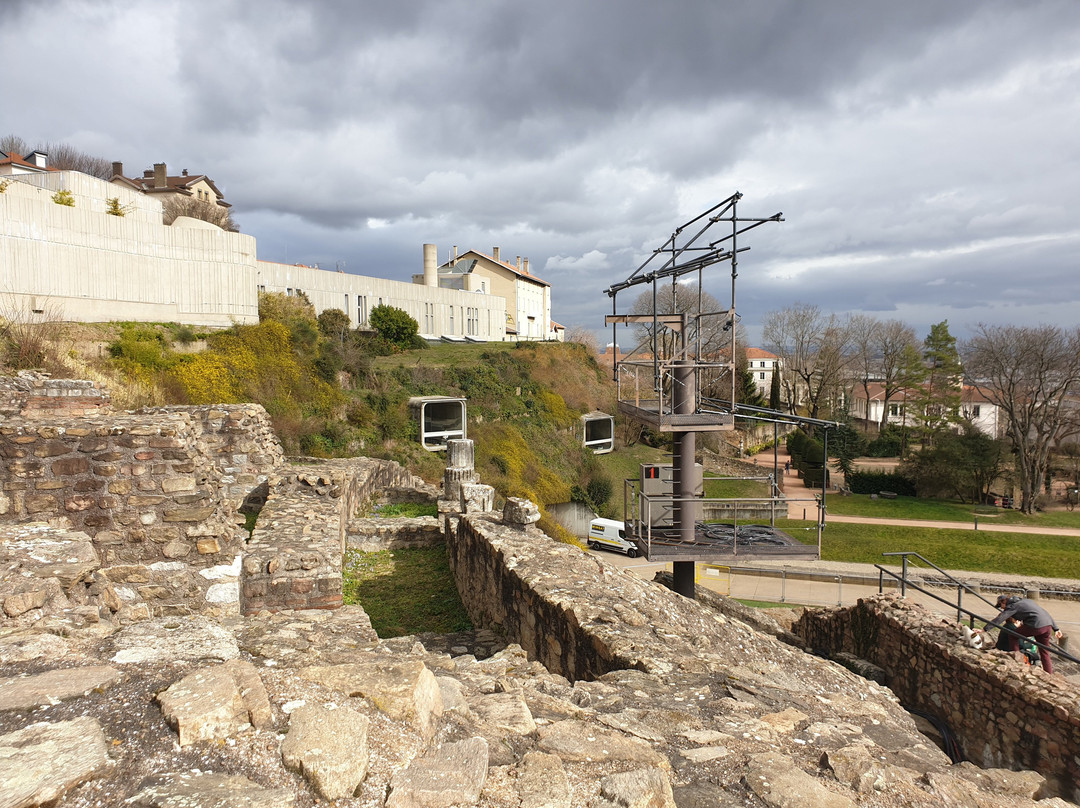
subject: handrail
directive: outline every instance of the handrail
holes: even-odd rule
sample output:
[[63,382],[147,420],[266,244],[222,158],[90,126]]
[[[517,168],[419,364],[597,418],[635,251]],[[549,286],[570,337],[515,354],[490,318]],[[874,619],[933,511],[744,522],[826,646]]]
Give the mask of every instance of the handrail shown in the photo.
[[[1080,663],[1080,659],[1059,648],[1042,644],[1029,637],[1003,625],[997,627],[1008,634],[1028,641],[1037,647],[1076,663]],[[887,574],[901,582],[902,597],[906,582],[895,571],[886,568],[878,564],[873,565],[879,570],[879,594],[883,589],[883,574]],[[958,622],[963,622],[960,613],[968,615],[970,619],[970,626],[973,627],[976,619],[988,625],[992,620],[988,620],[965,608],[958,602],[955,606],[958,612]],[[929,591],[913,581],[906,583],[921,593],[946,605],[953,606],[952,602],[943,598],[936,594]],[[905,555],[901,553],[889,553],[884,555]],[[972,593],[977,595],[986,602],[978,593]],[[909,553],[914,556],[918,553]],[[932,562],[926,561],[933,566]]]
[[[915,551],[905,551],[903,552],[896,552],[882,553],[883,556],[902,556],[902,563],[901,596],[905,594],[907,571],[907,556],[914,556],[932,568],[959,587],[974,595],[988,605],[995,606],[991,602],[982,596],[980,592],[975,590],[965,583],[957,579]],[[879,565],[875,565],[879,570],[884,571]],[[958,592],[958,607],[960,603],[960,597]],[[958,622],[962,619],[958,615]],[[879,572],[879,582],[881,577]]]

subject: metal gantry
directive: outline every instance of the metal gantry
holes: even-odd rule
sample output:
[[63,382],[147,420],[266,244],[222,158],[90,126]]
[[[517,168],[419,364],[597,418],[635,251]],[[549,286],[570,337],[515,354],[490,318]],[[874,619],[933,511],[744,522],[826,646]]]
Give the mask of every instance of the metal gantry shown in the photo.
[[[737,417],[768,418],[765,414],[740,413],[735,403],[737,397],[736,334],[736,285],[740,255],[750,249],[739,242],[745,233],[767,223],[784,221],[781,212],[764,218],[739,216],[738,205],[743,195],[737,192],[677,228],[626,280],[612,285],[604,292],[612,299],[612,314],[606,317],[606,324],[612,326],[613,374],[618,387],[618,413],[660,431],[673,433],[672,491],[668,504],[673,517],[661,543],[656,543],[650,518],[636,517],[638,548],[649,557],[654,548],[672,562],[675,591],[694,597],[695,559],[715,558],[717,554],[755,555],[754,542],[772,557],[783,556],[783,548],[759,537],[740,546],[737,519],[730,539],[710,536],[702,523],[703,507],[700,472],[695,466],[696,436],[699,432],[734,430]],[[723,264],[730,265],[730,303],[726,311],[703,312],[704,270]],[[650,313],[619,314],[617,299],[619,293],[648,283],[652,288],[652,305]],[[618,325],[645,325],[645,339],[621,360],[614,350]],[[717,373],[731,384],[728,401],[705,394],[703,381]],[[695,305],[679,306],[679,280],[696,275],[698,298]],[[660,311],[659,300],[660,283],[670,280],[672,285],[671,312]],[[709,344],[706,333],[726,334],[726,345]],[[792,547],[792,557],[807,558],[806,547]],[[782,420],[784,413],[772,413]]]

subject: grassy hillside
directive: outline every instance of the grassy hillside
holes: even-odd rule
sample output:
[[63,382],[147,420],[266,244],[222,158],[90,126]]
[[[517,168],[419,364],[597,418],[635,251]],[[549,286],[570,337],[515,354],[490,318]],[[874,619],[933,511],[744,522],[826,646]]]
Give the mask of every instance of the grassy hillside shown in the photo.
[[[90,326],[52,324],[48,335],[29,352],[11,346],[0,356],[8,372],[25,366],[45,367],[55,374],[95,379],[109,388],[118,407],[131,408],[145,405],[256,402],[266,407],[287,453],[325,457],[366,455],[396,460],[431,482],[441,480],[445,455],[423,451],[408,400],[413,396],[448,395],[467,399],[469,437],[475,441],[478,473],[504,496],[524,496],[544,506],[572,500],[587,501],[604,514],[621,514],[622,478],[637,475],[638,456],[659,456],[645,447],[598,457],[581,447],[580,416],[595,409],[615,413],[615,393],[609,370],[601,369],[583,345],[558,343],[416,344],[404,350],[368,333],[352,331],[326,312],[317,318],[306,300],[269,294],[260,300],[261,323],[208,332],[174,324],[115,323]],[[554,535],[569,539],[545,514],[540,526]]]

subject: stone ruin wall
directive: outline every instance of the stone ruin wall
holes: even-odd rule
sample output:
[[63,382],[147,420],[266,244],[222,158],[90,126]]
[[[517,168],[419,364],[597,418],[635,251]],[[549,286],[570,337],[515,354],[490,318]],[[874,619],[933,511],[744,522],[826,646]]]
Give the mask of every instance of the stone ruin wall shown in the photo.
[[345,547],[359,541],[361,536],[378,536],[377,520],[361,520],[355,516],[385,490],[402,490],[414,497],[426,484],[391,460],[357,459],[322,461],[315,465],[299,463],[290,464],[270,479],[268,498],[243,555],[240,611],[245,614],[286,609],[332,609],[342,606],[342,561]]
[[[8,414],[0,423],[0,523],[42,522],[60,529],[83,532],[90,536],[101,565],[101,575],[126,603],[141,602],[151,614],[236,613],[241,553],[246,536],[238,510],[283,458],[265,410],[257,405],[162,408],[116,414],[107,407],[108,397],[90,383],[35,379],[8,380],[1,393]],[[69,406],[54,406],[56,401],[74,403]]]
[[793,629],[811,649],[831,655],[846,651],[885,670],[888,685],[906,707],[938,717],[955,735],[967,759],[985,767],[1026,768],[1039,772],[1055,785],[1055,792],[1080,801],[1080,708],[1074,690],[1013,659],[1005,652],[979,651],[965,645],[961,628],[895,596],[878,596],[848,608],[807,611]]

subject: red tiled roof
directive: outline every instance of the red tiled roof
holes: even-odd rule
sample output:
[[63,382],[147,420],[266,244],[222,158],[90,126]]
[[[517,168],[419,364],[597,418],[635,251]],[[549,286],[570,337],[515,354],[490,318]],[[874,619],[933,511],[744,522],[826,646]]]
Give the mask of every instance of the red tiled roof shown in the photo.
[[483,258],[499,266],[512,272],[519,277],[526,278],[541,285],[547,286],[551,286],[551,284],[530,273],[524,272],[516,266],[507,262],[497,259],[490,255],[474,250],[468,250],[457,258],[458,262],[470,254]]
[[0,159],[0,165],[7,165],[18,166],[30,169],[37,172],[48,171],[59,171],[59,169],[47,165],[42,167],[28,161],[17,154],[7,154],[0,151],[0,155],[4,155],[4,159]]

